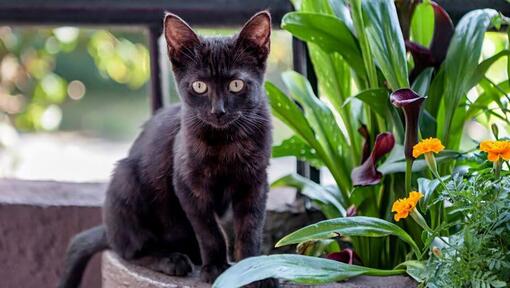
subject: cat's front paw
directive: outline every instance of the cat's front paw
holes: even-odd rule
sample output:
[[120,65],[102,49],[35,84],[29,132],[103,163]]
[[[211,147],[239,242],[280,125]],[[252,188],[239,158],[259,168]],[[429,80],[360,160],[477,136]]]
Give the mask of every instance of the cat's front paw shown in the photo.
[[279,283],[277,279],[271,278],[262,280],[243,286],[245,288],[277,288],[279,287]]
[[215,264],[203,265],[201,269],[200,276],[201,280],[205,282],[210,283],[214,282],[219,275],[229,268],[229,264],[225,263],[221,264]]
[[159,271],[170,276],[181,276],[179,277],[185,276],[192,272],[193,268],[192,262],[190,260],[186,255],[179,253],[175,253],[167,257],[161,259],[159,263]]

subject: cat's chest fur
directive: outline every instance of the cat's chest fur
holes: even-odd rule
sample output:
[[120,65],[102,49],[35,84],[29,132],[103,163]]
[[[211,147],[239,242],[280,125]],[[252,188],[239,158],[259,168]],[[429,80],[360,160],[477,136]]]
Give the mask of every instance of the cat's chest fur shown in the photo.
[[265,170],[268,164],[268,150],[262,138],[267,137],[267,135],[253,135],[253,138],[247,137],[233,141],[219,144],[215,143],[210,143],[205,140],[194,139],[191,141],[188,139],[184,148],[177,150],[176,157],[178,157],[176,163],[181,163],[180,174],[185,177],[189,185],[198,190],[216,190],[221,191],[234,189],[238,186],[248,183],[254,178],[265,177]]

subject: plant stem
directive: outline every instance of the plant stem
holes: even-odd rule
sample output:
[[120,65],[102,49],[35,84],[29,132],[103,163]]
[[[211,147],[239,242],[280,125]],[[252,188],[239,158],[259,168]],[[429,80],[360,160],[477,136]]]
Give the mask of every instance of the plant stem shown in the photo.
[[401,269],[397,270],[384,270],[376,269],[372,269],[366,273],[365,274],[365,275],[374,276],[386,276],[401,275],[406,273],[406,270]]
[[406,188],[405,194],[409,193],[411,190],[412,173],[413,159],[407,159],[406,162],[405,182],[405,190]]
[[354,27],[358,37],[367,75],[369,86],[371,88],[378,88],[378,82],[377,71],[375,67],[375,63],[373,60],[371,51],[365,31],[365,27],[363,19],[362,14],[361,0],[350,0],[351,8]]

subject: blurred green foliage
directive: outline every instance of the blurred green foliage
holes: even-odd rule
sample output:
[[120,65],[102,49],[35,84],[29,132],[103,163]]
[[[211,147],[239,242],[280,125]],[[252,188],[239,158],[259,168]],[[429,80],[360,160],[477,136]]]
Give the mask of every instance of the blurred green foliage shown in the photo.
[[[67,78],[67,74],[57,70],[57,62],[61,55],[72,54],[78,47],[86,47],[89,55],[101,77],[135,90],[143,86],[149,78],[149,53],[144,43],[139,39],[133,40],[125,37],[120,33],[114,34],[106,30],[79,29],[75,27],[43,28],[26,28],[14,29],[8,26],[0,27],[0,113],[4,114],[20,131],[41,131],[56,130],[59,126],[62,119],[62,106],[67,102],[81,99],[85,94],[87,88],[83,82],[77,79]],[[86,65],[83,61],[73,61],[73,70],[79,70]]]

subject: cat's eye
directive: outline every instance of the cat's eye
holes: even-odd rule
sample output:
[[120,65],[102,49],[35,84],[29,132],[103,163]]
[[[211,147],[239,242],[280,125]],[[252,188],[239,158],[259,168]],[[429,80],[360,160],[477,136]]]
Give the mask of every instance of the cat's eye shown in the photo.
[[196,81],[192,83],[192,88],[194,92],[198,94],[202,94],[206,92],[207,90],[207,84],[205,82],[201,81]]
[[229,84],[229,91],[236,93],[239,92],[243,89],[245,85],[244,81],[239,79],[234,79],[236,80],[232,80]]

